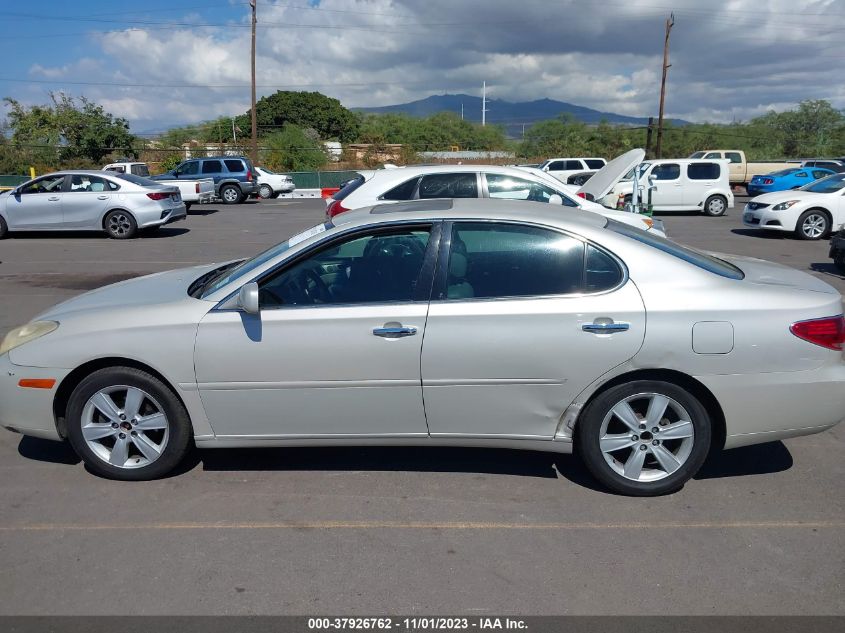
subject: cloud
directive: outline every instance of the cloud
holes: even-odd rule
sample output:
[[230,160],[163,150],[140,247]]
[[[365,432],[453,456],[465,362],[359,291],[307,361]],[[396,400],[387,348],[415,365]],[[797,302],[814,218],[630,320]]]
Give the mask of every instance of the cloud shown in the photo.
[[[684,0],[662,3],[658,0],[522,0],[518,3],[477,0],[323,0],[310,11],[304,3],[266,0],[259,3],[258,66],[259,96],[281,89],[314,89],[339,99],[347,106],[387,105],[445,92],[479,93],[484,80],[492,97],[514,101],[548,97],[619,114],[646,116],[656,114],[662,58],[664,22],[672,4],[675,12],[666,107],[668,116],[696,120],[727,121],[757,116],[773,105],[786,108],[804,99],[828,98],[838,107],[845,107],[845,87],[830,79],[832,69],[843,58],[839,44],[843,6],[834,0],[727,0],[717,3]],[[82,74],[117,83],[153,84],[141,87],[91,86],[85,93],[132,121],[135,129],[151,128],[166,123],[184,123],[244,112],[249,106],[250,40],[247,12],[223,26],[140,28],[98,35],[101,60],[82,59],[54,68],[33,64],[31,75],[54,79]],[[192,14],[190,22],[203,24],[213,22]]]

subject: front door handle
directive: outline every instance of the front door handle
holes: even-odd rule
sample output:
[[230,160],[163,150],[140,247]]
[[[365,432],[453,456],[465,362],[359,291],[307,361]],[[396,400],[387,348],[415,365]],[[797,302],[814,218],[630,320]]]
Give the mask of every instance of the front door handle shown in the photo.
[[384,327],[378,328],[374,328],[372,332],[374,336],[393,339],[416,335],[418,329],[414,326],[403,326],[400,324],[387,323]]
[[613,334],[611,333],[626,331],[630,329],[630,324],[622,322],[615,322],[611,319],[607,318],[599,318],[590,323],[582,324],[582,331],[598,334]]
[[55,196],[48,198],[48,201],[59,201],[61,197]]

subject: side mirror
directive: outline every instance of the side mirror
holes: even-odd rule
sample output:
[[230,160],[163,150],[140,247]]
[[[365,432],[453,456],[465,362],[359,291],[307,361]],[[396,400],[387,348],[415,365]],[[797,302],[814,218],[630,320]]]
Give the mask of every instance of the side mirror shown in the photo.
[[257,283],[251,282],[244,285],[240,290],[238,294],[237,304],[239,309],[246,313],[256,315],[260,313],[259,300],[259,291]]
[[552,194],[554,195],[551,195],[548,201],[549,204],[553,204],[562,205],[563,203],[563,197],[557,194]]
[[549,167],[548,165],[544,167],[543,166],[542,171],[547,172],[549,171]]
[[648,182],[648,189],[650,190],[654,190],[658,187],[654,184],[654,179],[650,176],[649,175]]

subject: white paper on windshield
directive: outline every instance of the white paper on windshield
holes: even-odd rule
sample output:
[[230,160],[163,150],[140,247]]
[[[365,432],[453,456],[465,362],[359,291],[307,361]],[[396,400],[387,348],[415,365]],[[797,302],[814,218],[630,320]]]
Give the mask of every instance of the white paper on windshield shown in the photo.
[[319,224],[290,238],[288,241],[288,246],[291,247],[312,237],[326,231],[326,227],[325,224]]

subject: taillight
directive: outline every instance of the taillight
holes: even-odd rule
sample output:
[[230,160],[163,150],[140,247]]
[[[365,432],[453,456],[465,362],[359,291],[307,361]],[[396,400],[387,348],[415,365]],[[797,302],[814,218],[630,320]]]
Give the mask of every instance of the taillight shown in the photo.
[[195,193],[199,194],[200,192],[200,184],[197,182],[195,185]]
[[580,191],[576,193],[577,196],[583,198],[583,199],[587,199],[587,197],[585,193]]
[[762,181],[763,184],[768,185],[773,183],[774,182],[773,179],[769,178],[764,178]]
[[340,200],[335,200],[328,206],[327,210],[327,214],[328,218],[332,218],[344,212],[349,211],[349,209],[343,206]]
[[252,179],[252,177],[251,170],[248,169],[246,176],[247,181],[251,181]]
[[842,351],[845,343],[845,317],[838,315],[838,316],[797,322],[790,326],[790,331],[796,336],[811,343],[833,350]]
[[160,193],[156,192],[158,193],[148,193],[147,195],[150,199],[155,200],[163,200],[170,197],[173,194],[169,193]]

